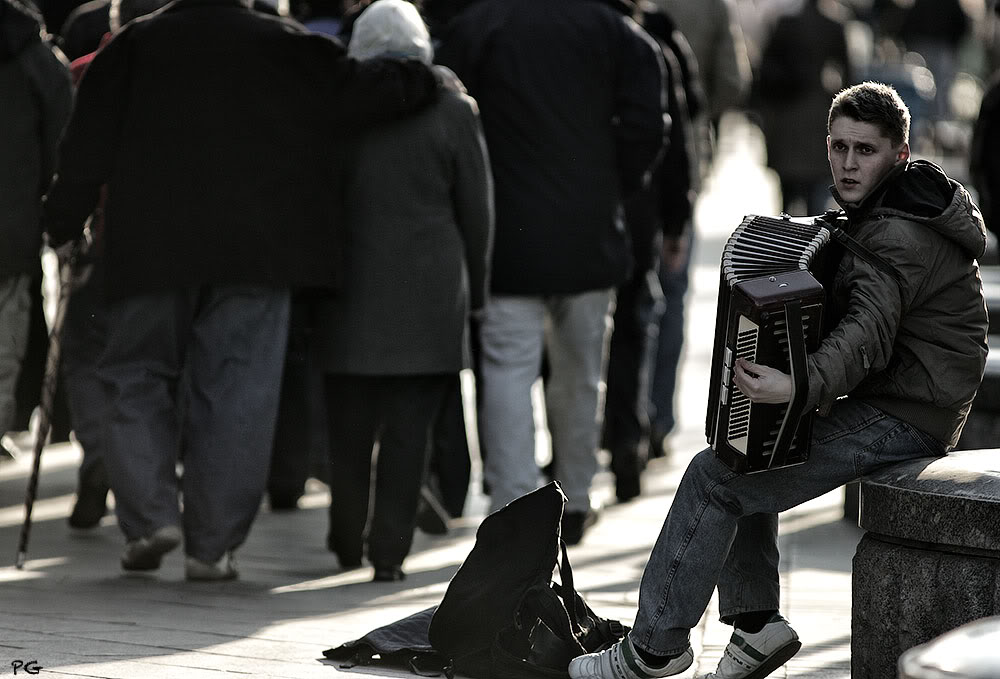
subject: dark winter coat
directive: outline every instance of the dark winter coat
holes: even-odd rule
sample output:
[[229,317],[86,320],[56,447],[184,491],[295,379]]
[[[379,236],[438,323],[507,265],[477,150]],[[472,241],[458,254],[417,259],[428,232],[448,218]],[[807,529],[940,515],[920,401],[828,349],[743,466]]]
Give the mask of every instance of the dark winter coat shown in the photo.
[[479,103],[494,176],[496,195],[496,228],[491,288],[495,293],[532,295],[567,294],[612,287],[625,280],[631,260],[621,208],[622,197],[639,187],[664,144],[663,59],[655,42],[632,21],[604,3],[587,0],[481,0],[470,5],[449,24],[438,52],[438,62],[453,68]]
[[0,133],[0,279],[19,274],[38,272],[42,232],[40,221],[40,202],[54,171],[58,141],[72,108],[72,89],[68,67],[64,59],[40,37],[40,19],[22,5],[5,0],[0,0]]
[[1000,237],[1000,72],[992,77],[981,101],[979,114],[975,123],[969,153],[969,168],[972,182],[977,192],[979,205],[987,228]]
[[252,10],[238,0],[182,0],[127,25],[96,55],[79,87],[76,108],[61,149],[59,174],[46,200],[46,226],[56,242],[73,238],[97,202],[100,186],[108,184],[105,217],[106,290],[112,298],[202,284],[247,284],[277,286],[335,286],[342,270],[338,190],[344,163],[337,155],[342,136],[424,106],[437,93],[436,79],[423,63],[377,60],[361,63],[348,59],[342,45],[326,37],[309,33],[296,22]]
[[754,84],[754,105],[761,117],[761,126],[766,140],[767,162],[784,181],[822,183],[830,178],[825,141],[827,134],[827,115],[832,97],[847,84],[850,76],[847,49],[845,16],[827,14],[821,11],[816,0],[807,0],[799,13],[782,17],[767,41]]
[[456,373],[466,366],[468,310],[481,308],[485,300],[493,199],[488,159],[474,100],[457,92],[448,92],[430,107],[414,116],[370,131],[360,138],[346,193],[346,272],[342,293],[321,303],[318,311],[321,360],[327,372],[368,375],[402,375]]
[[968,192],[933,163],[918,160],[900,166],[860,205],[843,204],[850,219],[849,232],[866,247],[887,261],[897,273],[901,283],[853,255],[843,256],[833,282],[833,310],[842,319],[808,359],[810,405],[826,405],[847,393],[915,426],[950,447],[956,444],[985,369],[988,321],[977,260],[985,252],[986,234],[982,219]]

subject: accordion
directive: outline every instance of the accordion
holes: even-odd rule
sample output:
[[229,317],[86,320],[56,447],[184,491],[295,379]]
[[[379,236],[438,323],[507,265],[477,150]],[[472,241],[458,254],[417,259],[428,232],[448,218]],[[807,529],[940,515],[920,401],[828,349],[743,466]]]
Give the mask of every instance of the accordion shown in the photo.
[[[720,460],[736,472],[751,473],[802,463],[808,458],[813,412],[803,412],[808,395],[806,355],[819,345],[826,291],[810,270],[821,265],[820,251],[830,242],[832,225],[822,217],[803,218],[747,216],[730,237],[723,251],[706,426],[707,440]],[[784,371],[792,376],[792,397],[787,404],[752,403],[734,384],[734,367],[738,357]]]

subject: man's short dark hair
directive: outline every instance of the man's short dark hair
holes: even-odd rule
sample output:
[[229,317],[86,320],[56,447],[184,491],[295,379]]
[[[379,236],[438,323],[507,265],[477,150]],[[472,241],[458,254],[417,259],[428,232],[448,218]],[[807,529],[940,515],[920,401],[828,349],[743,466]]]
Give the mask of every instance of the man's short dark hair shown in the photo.
[[829,110],[828,123],[828,133],[835,119],[845,116],[858,121],[876,125],[884,136],[890,139],[891,143],[896,146],[908,141],[910,122],[910,114],[908,108],[896,90],[890,85],[869,81],[844,89],[836,95]]

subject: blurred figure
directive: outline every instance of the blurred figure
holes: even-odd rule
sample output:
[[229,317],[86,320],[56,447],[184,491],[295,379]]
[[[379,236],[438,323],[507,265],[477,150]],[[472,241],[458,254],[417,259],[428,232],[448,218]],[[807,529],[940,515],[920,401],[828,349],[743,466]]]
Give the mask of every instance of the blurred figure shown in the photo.
[[[434,75],[422,64],[384,60],[362,64],[349,60],[339,43],[305,31],[294,21],[254,11],[240,0],[179,0],[155,15],[127,24],[97,53],[80,84],[75,109],[61,147],[58,173],[45,202],[45,224],[55,246],[74,238],[96,206],[101,187],[107,185],[104,248],[107,336],[99,367],[108,398],[103,451],[120,527],[127,540],[120,564],[127,571],[157,570],[164,554],[184,540],[188,580],[223,580],[238,577],[232,553],[245,539],[265,492],[288,329],[290,286],[336,287],[341,269],[338,184],[343,168],[342,137],[424,106],[437,91]],[[175,470],[183,439],[182,514]]]
[[496,187],[497,222],[490,295],[480,326],[481,354],[479,433],[485,448],[484,474],[493,510],[538,487],[531,389],[539,375],[544,347],[551,367],[545,385],[545,400],[555,462],[553,471],[568,499],[562,525],[563,538],[570,544],[578,542],[597,516],[589,501],[600,428],[599,386],[603,378],[615,287],[626,279],[631,259],[622,214],[622,200],[642,185],[662,149],[665,134],[662,56],[656,43],[631,20],[603,2],[580,0],[484,0],[471,4],[450,23],[439,51],[439,62],[453,68],[480,104]]
[[930,117],[935,120],[947,120],[951,118],[949,95],[957,70],[957,60],[960,43],[970,30],[970,20],[962,6],[961,0],[912,0],[902,6],[910,5],[903,16],[898,35],[906,49],[920,54],[934,77],[935,87],[934,105]]
[[759,116],[766,143],[768,165],[776,171],[780,181],[784,212],[793,215],[815,215],[824,212],[829,202],[829,176],[824,167],[826,152],[824,144],[826,120],[824,116],[833,95],[847,84],[850,73],[845,29],[847,10],[835,0],[806,0],[799,12],[782,16],[766,42],[754,89],[754,109]]
[[699,157],[695,139],[694,116],[702,114],[704,106],[694,57],[686,41],[669,16],[652,3],[643,1],[639,5],[641,24],[659,43],[663,53],[667,79],[667,108],[671,120],[669,140],[663,161],[654,172],[650,185],[630,198],[624,205],[634,262],[630,278],[618,288],[609,358],[602,447],[610,452],[617,500],[624,503],[640,494],[640,477],[646,463],[650,446],[650,421],[648,409],[649,376],[662,308],[662,293],[657,277],[663,241],[672,242],[682,234],[690,220],[699,179]]
[[[750,61],[741,29],[729,0],[653,0],[673,21],[687,42],[694,57],[693,71],[704,97],[704,106],[692,111],[691,124],[697,151],[694,189],[696,194],[701,178],[708,173],[714,151],[714,138],[721,115],[726,111],[742,106],[749,92],[751,81]],[[688,287],[691,252],[695,245],[695,226],[688,220],[683,224],[672,224],[665,230],[658,267],[658,280],[662,295],[662,304],[658,319],[656,347],[649,380],[649,409],[651,425],[650,455],[656,457],[665,454],[665,439],[675,427],[674,404],[677,380],[677,370],[683,346],[685,319],[685,297]]]
[[708,118],[716,124],[725,111],[742,106],[749,92],[751,83],[751,66],[741,27],[735,16],[735,11],[729,0],[651,0],[672,19],[687,41],[697,62],[697,68],[707,102]]
[[991,77],[981,102],[979,114],[974,126],[970,148],[969,169],[972,182],[978,194],[978,202],[986,227],[1000,238],[1000,70]]
[[[106,504],[109,484],[103,458],[102,431],[107,414],[107,399],[97,367],[106,342],[107,326],[103,286],[103,227],[104,195],[93,215],[89,227],[90,247],[78,262],[78,279],[73,282],[72,303],[67,307],[62,336],[61,368],[72,427],[83,454],[78,474],[77,496],[67,523],[75,529],[89,529],[95,527],[107,512]],[[74,60],[70,66],[74,84],[78,85],[96,54],[97,47],[104,44],[128,22],[162,7],[169,0],[110,0],[108,8],[109,31],[103,34],[93,51]],[[74,19],[72,13],[66,24]]]
[[[458,92],[449,92],[416,116],[369,132],[360,139],[346,190],[347,266],[342,294],[319,307],[320,344],[325,371],[330,432],[330,530],[327,543],[345,569],[359,566],[365,549],[378,581],[403,579],[402,564],[411,546],[421,485],[426,471],[431,427],[457,374],[468,362],[468,314],[484,305],[492,218],[492,187],[485,147],[474,100]],[[349,55],[366,61],[389,54],[431,63],[433,52],[427,30],[415,6],[401,0],[380,0],[370,5],[354,23]],[[375,461],[374,494],[370,492],[373,457]]]
[[72,108],[72,91],[68,68],[60,52],[42,39],[43,27],[41,17],[32,7],[17,0],[0,0],[0,89],[4,101],[0,109],[0,207],[0,307],[0,436],[15,427],[16,409],[16,391],[27,349],[32,302],[32,287],[37,286],[42,238],[39,203],[53,175],[59,138]]

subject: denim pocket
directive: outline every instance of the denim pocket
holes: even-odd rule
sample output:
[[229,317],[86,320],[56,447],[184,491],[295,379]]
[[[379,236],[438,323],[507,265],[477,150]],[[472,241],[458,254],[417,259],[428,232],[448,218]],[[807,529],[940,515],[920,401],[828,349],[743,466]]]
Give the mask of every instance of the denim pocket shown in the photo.
[[935,441],[927,435],[905,422],[889,418],[885,426],[897,423],[883,435],[860,451],[859,459],[861,464],[865,466],[891,464],[923,457],[936,457],[944,454],[943,446]]
[[916,445],[923,449],[927,456],[931,456],[938,457],[943,456],[946,452],[944,444],[910,424],[907,425],[910,435],[913,439]]
[[835,401],[829,414],[825,417],[818,417],[814,422],[813,436],[816,443],[823,444],[855,433],[870,426],[874,423],[886,418],[886,414],[880,410],[862,401],[848,398]]

